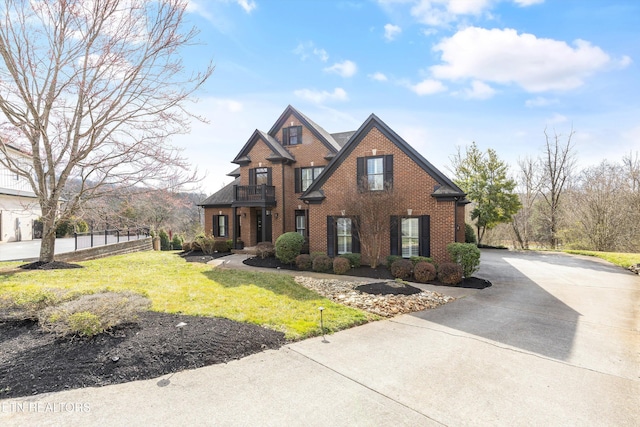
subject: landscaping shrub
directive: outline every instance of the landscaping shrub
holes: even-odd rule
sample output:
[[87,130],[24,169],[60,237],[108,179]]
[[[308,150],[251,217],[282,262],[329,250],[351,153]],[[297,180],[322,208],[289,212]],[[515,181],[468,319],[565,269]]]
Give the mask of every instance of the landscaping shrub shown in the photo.
[[388,269],[391,269],[391,265],[396,261],[404,259],[400,256],[396,255],[390,255],[386,257],[386,265]]
[[0,319],[27,320],[36,320],[40,312],[46,308],[77,297],[78,293],[60,289],[41,289],[37,290],[11,292],[0,295]]
[[56,238],[63,238],[68,236],[74,233],[74,229],[73,225],[70,220],[62,220],[64,221],[59,221],[56,225]]
[[475,244],[478,242],[477,241],[474,229],[470,224],[466,223],[465,224],[465,243],[470,243]]
[[225,253],[230,251],[228,246],[226,240],[214,240],[213,243],[213,251],[216,252],[221,253]]
[[130,292],[104,292],[80,296],[79,298],[57,305],[46,308],[40,312],[38,317],[41,327],[47,331],[62,335],[74,334],[88,336],[92,336],[103,332],[119,324],[135,321],[139,313],[148,310],[151,306],[151,301],[142,295]]
[[256,252],[258,256],[262,259],[264,259],[268,257],[271,257],[275,255],[275,250],[274,245],[270,242],[261,242],[256,245]]
[[312,267],[313,271],[320,272],[327,272],[331,271],[333,267],[333,263],[331,259],[326,255],[318,255],[313,259],[312,263]]
[[193,250],[192,247],[192,243],[190,242],[184,242],[182,245],[182,250],[186,252]]
[[301,250],[305,242],[305,238],[300,234],[296,232],[288,232],[281,235],[276,239],[275,246],[275,256],[282,262],[288,264],[293,264],[297,256],[301,254]]
[[299,270],[311,270],[312,266],[312,262],[311,257],[309,254],[301,254],[296,257],[295,261],[296,265]]
[[233,248],[234,250],[233,244],[233,240],[231,239],[227,240],[226,239],[227,248],[226,252],[231,252]]
[[415,280],[420,283],[426,283],[435,280],[436,276],[436,268],[431,262],[421,261],[414,265],[414,272],[413,272]]
[[204,253],[208,255],[213,254],[215,250],[214,246],[215,244],[215,240],[212,236],[198,235],[192,244],[192,249],[197,250],[193,245],[195,242],[198,248]]
[[462,266],[464,277],[470,277],[474,272],[478,270],[480,263],[480,251],[477,246],[471,243],[451,243],[446,247],[453,260],[457,263]]
[[420,262],[427,262],[433,264],[435,267],[435,263],[432,258],[428,257],[420,256],[413,256],[408,259],[412,262],[414,266],[418,264]]
[[79,233],[85,233],[89,231],[89,226],[86,221],[82,220],[78,220],[75,225],[76,231]]
[[350,270],[351,266],[350,260],[344,257],[336,257],[333,261],[333,272],[340,275],[344,274]]
[[312,262],[314,261],[316,257],[320,256],[324,256],[328,255],[324,252],[311,252],[310,255]]
[[411,277],[413,268],[413,264],[410,260],[404,259],[398,259],[391,264],[390,271],[392,275],[396,278],[403,280],[407,280]]
[[160,239],[160,247],[162,251],[166,251],[171,249],[169,236],[166,232],[165,230],[161,229],[158,234],[158,235]]
[[343,254],[338,256],[340,257],[348,259],[350,263],[350,266],[354,268],[359,268],[361,265],[361,254],[357,253],[345,253]]
[[171,244],[173,249],[176,250],[183,250],[183,240],[179,235],[175,235],[172,240],[172,242]]
[[439,266],[438,277],[442,283],[450,285],[457,285],[462,281],[463,277],[463,269],[459,264],[455,263],[443,263]]
[[195,240],[189,244],[192,251],[202,251],[202,247],[199,241]]

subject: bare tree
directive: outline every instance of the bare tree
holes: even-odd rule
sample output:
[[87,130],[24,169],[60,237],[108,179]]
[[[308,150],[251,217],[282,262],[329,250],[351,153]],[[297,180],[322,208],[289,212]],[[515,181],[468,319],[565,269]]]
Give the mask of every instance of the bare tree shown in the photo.
[[372,268],[376,268],[381,261],[382,250],[388,246],[390,231],[390,218],[395,215],[400,215],[403,211],[399,208],[404,205],[401,191],[395,191],[392,186],[385,183],[383,190],[369,191],[367,177],[365,176],[360,186],[356,189],[349,190],[344,193],[343,202],[347,214],[352,215],[356,214],[358,218],[354,222],[355,232],[360,240],[361,252],[369,262]]
[[634,252],[640,251],[640,156],[638,152],[634,153],[630,153],[622,158],[622,172],[624,179],[624,183],[625,193],[624,197],[625,201],[624,205],[627,221],[622,225],[624,242],[622,244],[622,249]]
[[540,161],[542,172],[540,193],[544,200],[547,208],[546,216],[545,220],[550,242],[552,248],[557,248],[558,244],[558,230],[563,194],[575,167],[575,160],[572,141],[574,133],[573,128],[566,138],[566,142],[561,141],[562,135],[555,133],[551,138],[545,129],[544,133],[546,141]]
[[[181,61],[181,49],[191,44],[197,31],[183,28],[187,0],[53,0],[49,1],[5,0],[0,3],[0,151],[0,162],[13,172],[28,179],[42,209],[44,231],[39,260],[46,262],[54,260],[55,222],[70,217],[84,201],[120,185],[133,186],[143,183],[153,183],[157,186],[175,186],[192,179],[186,161],[168,139],[173,135],[189,131],[189,120],[194,117],[186,109],[186,103],[213,72],[211,64],[201,73],[186,72]],[[26,168],[8,158],[6,142],[32,154],[32,162]],[[77,180],[79,189],[62,202],[62,194],[69,179]]]
[[521,249],[529,249],[529,245],[532,234],[532,218],[534,211],[536,200],[538,199],[541,183],[538,171],[539,167],[537,161],[529,157],[523,159],[519,159],[518,164],[520,169],[517,189],[522,206],[519,212],[513,216],[512,224],[512,228]]

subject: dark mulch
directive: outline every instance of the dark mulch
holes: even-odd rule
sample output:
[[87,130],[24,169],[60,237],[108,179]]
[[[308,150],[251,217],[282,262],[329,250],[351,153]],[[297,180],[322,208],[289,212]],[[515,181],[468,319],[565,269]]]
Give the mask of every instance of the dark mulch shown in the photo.
[[230,255],[232,253],[228,252],[218,253],[218,252],[211,254],[206,254],[201,251],[189,251],[187,252],[183,252],[179,254],[185,261],[190,262],[206,263],[212,260]]
[[30,263],[19,266],[19,268],[27,270],[46,270],[65,269],[84,268],[83,266],[76,264],[69,263],[57,261],[48,262],[40,261]]
[[[0,321],[0,399],[93,386],[101,386],[157,377],[187,369],[193,369],[208,365],[226,362],[268,349],[277,349],[285,343],[284,334],[257,326],[224,319],[148,312],[141,315],[137,323],[118,326],[110,332],[90,338],[58,338],[41,330],[34,321]],[[182,337],[176,325],[181,322],[186,323]],[[159,387],[168,384],[170,380],[164,379],[158,382]]]
[[396,282],[378,282],[369,284],[357,286],[355,290],[369,294],[380,295],[413,295],[421,292],[421,290],[410,285]]
[[[389,270],[383,264],[374,269],[368,266],[362,266],[358,268],[351,268],[345,275],[357,277],[365,277],[374,279],[391,280],[395,279]],[[243,261],[244,264],[256,267],[271,268],[277,269],[277,268],[297,271],[301,271],[295,265],[285,264],[274,257],[270,257],[263,259],[256,257],[252,257]],[[474,277],[466,278],[458,285],[447,285],[439,281],[427,282],[431,285],[447,287],[456,287],[478,289],[483,289],[493,285],[487,280]]]

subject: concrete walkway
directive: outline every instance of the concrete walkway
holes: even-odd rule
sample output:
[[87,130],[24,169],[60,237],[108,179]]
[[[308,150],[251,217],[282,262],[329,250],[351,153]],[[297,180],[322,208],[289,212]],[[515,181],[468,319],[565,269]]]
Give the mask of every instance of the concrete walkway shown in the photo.
[[515,253],[504,251],[482,251],[482,267],[477,276],[491,280],[494,285],[439,308],[364,325],[328,336],[328,344],[319,337],[291,344],[279,350],[264,352],[233,362],[165,376],[161,378],[98,388],[90,388],[0,401],[0,425],[72,425],[83,426],[122,425],[327,426],[535,425],[636,426],[640,417],[640,277],[598,260],[572,257],[561,254]]

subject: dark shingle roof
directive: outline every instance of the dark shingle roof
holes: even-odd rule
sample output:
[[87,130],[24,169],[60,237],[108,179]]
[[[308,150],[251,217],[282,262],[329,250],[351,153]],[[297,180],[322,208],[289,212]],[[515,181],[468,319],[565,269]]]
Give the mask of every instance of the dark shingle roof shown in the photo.
[[234,185],[240,185],[240,178],[236,178],[235,180],[201,202],[197,206],[208,207],[216,207],[231,206],[234,198]]
[[344,132],[334,133],[330,135],[334,138],[334,139],[340,146],[340,147],[344,146],[351,137],[357,131],[347,131],[349,132]]

